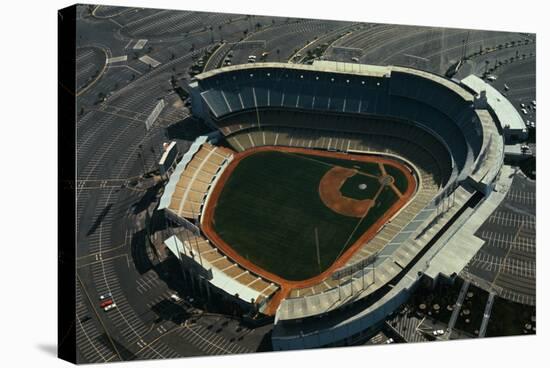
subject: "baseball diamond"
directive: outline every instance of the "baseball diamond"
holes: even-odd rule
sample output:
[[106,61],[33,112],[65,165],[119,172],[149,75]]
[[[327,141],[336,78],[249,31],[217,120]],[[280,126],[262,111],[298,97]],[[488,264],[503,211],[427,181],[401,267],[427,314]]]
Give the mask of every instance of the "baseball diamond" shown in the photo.
[[[312,279],[343,262],[353,254],[355,244],[362,245],[397,211],[406,204],[415,191],[416,183],[409,171],[396,161],[379,156],[347,154],[281,147],[262,147],[238,154],[217,183],[203,218],[203,230],[224,252],[264,277],[279,283],[302,282]],[[399,172],[406,181],[406,190],[402,193],[384,173],[389,166],[393,172]],[[348,180],[355,182],[357,176],[362,183],[367,183],[368,190],[348,188],[342,193],[341,188]],[[319,263],[317,255],[315,232],[318,233]]]

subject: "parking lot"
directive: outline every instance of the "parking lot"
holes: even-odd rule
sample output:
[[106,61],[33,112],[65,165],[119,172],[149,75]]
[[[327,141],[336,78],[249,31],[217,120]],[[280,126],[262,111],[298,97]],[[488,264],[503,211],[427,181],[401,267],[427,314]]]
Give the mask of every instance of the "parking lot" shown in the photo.
[[[79,363],[93,363],[152,358],[245,353],[266,349],[269,344],[270,325],[252,328],[229,316],[204,313],[200,306],[171,300],[177,288],[157,269],[150,264],[144,243],[145,209],[136,207],[147,195],[154,196],[148,189],[130,188],[129,184],[156,167],[162,142],[173,137],[170,133],[176,130],[189,132],[188,125],[180,124],[190,114],[183,101],[174,91],[171,82],[174,78],[186,83],[191,66],[223,40],[228,45],[213,63],[217,64],[224,59],[228,49],[233,51],[233,64],[248,62],[248,56],[266,53],[265,61],[286,61],[305,46],[326,35],[339,36],[333,47],[360,49],[360,62],[407,65],[441,73],[458,57],[467,31],[391,25],[367,25],[343,36],[339,34],[350,26],[349,22],[289,19],[276,17],[180,12],[152,9],[94,6],[79,9],[77,111],[77,222],[78,230],[77,249],[79,286],[77,290],[77,335]],[[488,241],[468,267],[468,272],[508,299],[534,304],[535,202],[534,183],[518,177],[504,202],[482,227],[477,235]],[[495,87],[501,90],[506,82],[509,87],[508,95],[516,107],[534,99],[534,58],[524,62],[510,63],[498,69]],[[518,36],[480,31],[469,34],[471,49],[490,46],[513,39]],[[167,104],[151,130],[146,131],[144,123],[162,97]],[[401,330],[410,332],[413,342],[421,319],[398,321]],[[106,311],[99,306],[100,295],[110,294],[117,307]],[[178,144],[186,148],[195,137],[179,134]],[[343,57],[329,47],[325,54],[329,59]],[[536,114],[531,109],[525,118],[534,121]]]
[[516,174],[506,198],[475,234],[486,242],[480,250],[474,257],[463,272],[464,276],[485,289],[493,291],[498,295],[509,300],[534,306],[536,294],[536,226],[535,212],[536,206],[536,189],[535,182],[526,178],[521,174]]

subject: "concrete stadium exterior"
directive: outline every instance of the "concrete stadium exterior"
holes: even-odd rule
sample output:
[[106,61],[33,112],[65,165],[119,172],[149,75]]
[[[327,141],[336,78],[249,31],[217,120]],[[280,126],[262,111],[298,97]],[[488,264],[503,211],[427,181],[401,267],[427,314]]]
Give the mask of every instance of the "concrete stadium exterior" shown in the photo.
[[[193,115],[203,120],[218,132],[217,136],[201,137],[194,146],[192,154],[179,163],[170,179],[160,205],[171,219],[189,220],[190,216],[181,215],[185,204],[179,204],[179,211],[170,208],[178,181],[195,153],[208,141],[214,144],[222,135],[238,152],[261,146],[279,145],[362,154],[375,154],[393,157],[413,168],[420,185],[413,199],[398,213],[359,251],[334,275],[318,285],[297,291],[277,303],[272,343],[275,350],[285,350],[349,344],[363,336],[368,329],[384,319],[406,300],[421,280],[436,282],[441,277],[451,277],[461,271],[484,242],[473,234],[502,199],[507,188],[500,185],[499,176],[503,164],[505,140],[521,139],[526,130],[521,117],[512,114],[507,99],[473,75],[459,82],[411,68],[316,61],[313,65],[278,63],[258,63],[230,66],[198,74],[189,86]],[[200,229],[201,212],[208,203],[209,193],[231,157],[228,153],[214,172],[192,215]],[[261,297],[260,312],[277,296],[277,286],[271,283],[270,293],[247,292],[247,297]],[[235,283],[219,278],[211,283],[235,296]],[[199,262],[192,245],[188,245],[192,260]],[[171,251],[180,256],[186,253],[168,245]],[[200,259],[201,266],[206,269],[213,266]]]

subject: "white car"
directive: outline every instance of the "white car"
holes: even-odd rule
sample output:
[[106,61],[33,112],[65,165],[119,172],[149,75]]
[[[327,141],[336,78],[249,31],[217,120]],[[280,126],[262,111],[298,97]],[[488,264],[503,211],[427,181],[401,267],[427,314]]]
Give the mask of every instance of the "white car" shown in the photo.
[[170,294],[170,299],[174,302],[180,302],[182,299],[176,294],[172,294],[171,296]]
[[530,102],[532,103],[531,104],[534,106],[536,106],[536,101],[534,100]]
[[488,77],[487,75],[487,80],[491,81],[495,81],[497,78],[497,77],[493,75],[489,75]]
[[393,338],[389,338],[389,339],[385,341],[385,344],[390,344],[394,342],[394,339]]
[[520,104],[521,108],[524,108],[525,110],[526,106],[524,103],[522,103]]
[[109,305],[104,308],[105,313],[106,312],[117,307],[118,306],[114,303],[113,303]]
[[528,113],[526,109],[524,108],[521,109],[521,110],[524,115],[526,115]]

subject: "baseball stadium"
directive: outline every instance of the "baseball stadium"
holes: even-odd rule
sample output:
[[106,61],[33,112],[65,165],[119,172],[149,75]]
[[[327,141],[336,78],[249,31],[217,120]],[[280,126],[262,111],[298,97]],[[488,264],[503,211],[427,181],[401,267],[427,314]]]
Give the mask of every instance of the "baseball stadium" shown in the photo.
[[408,67],[366,65],[317,60],[311,65],[269,62],[227,66],[197,74],[188,85],[193,116],[214,129],[214,133],[198,137],[171,171],[158,208],[177,231],[163,241],[167,248],[186,266],[184,275],[197,281],[210,292],[221,292],[259,315],[274,317],[273,350],[281,350],[344,345],[363,334],[401,305],[420,282],[436,282],[438,278],[457,275],[484,243],[474,236],[476,225],[491,213],[491,197],[503,165],[505,140],[522,140],[526,131],[523,121],[506,99],[475,75],[458,81]]

